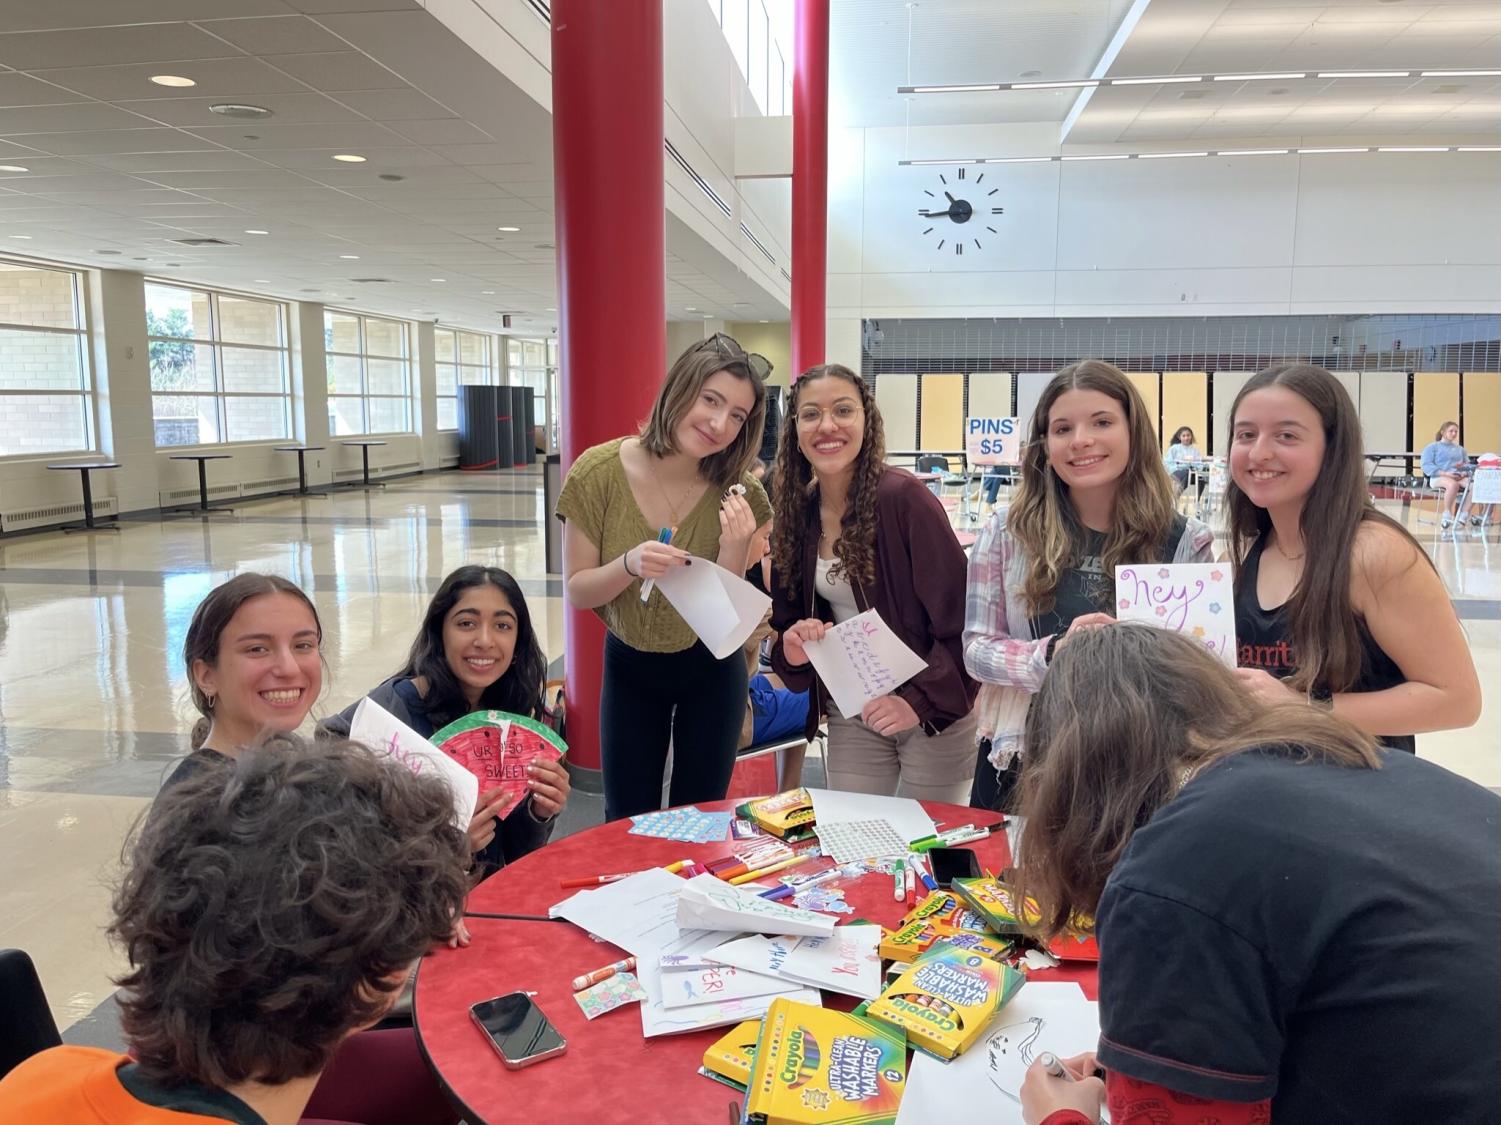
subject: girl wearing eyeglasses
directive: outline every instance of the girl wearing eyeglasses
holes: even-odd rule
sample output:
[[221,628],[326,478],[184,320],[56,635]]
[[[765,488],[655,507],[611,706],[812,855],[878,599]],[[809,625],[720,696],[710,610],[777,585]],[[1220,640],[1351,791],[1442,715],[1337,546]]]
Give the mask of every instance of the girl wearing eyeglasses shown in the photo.
[[[773,562],[773,627],[780,636],[772,653],[772,665],[791,691],[811,690],[807,730],[810,739],[823,713],[828,715],[827,778],[831,789],[961,803],[967,799],[973,773],[974,719],[971,713],[977,688],[963,668],[962,643],[966,558],[939,500],[910,472],[885,466],[883,423],[867,383],[848,368],[833,363],[810,369],[792,386],[778,454]],[[928,667],[895,690],[866,704],[858,714],[842,715],[809,663],[804,644],[822,638],[829,628],[871,608]]]
[[643,598],[643,584],[697,559],[711,560],[737,575],[744,574],[753,537],[772,517],[764,488],[747,472],[761,445],[766,403],[764,380],[772,367],[763,357],[747,354],[731,337],[719,333],[686,349],[671,366],[641,433],[592,447],[575,459],[561,490],[555,514],[565,523],[563,547],[566,594],[572,607],[594,610],[607,627],[599,727],[607,821],[659,808],[668,746],[674,747],[670,805],[722,799],[729,786],[748,691],[746,665],[740,652],[717,661],[658,589]]

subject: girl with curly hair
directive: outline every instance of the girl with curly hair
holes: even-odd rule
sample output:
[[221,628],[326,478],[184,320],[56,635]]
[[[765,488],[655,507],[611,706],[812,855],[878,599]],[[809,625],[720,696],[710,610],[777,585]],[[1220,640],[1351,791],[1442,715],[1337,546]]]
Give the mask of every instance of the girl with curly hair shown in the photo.
[[996,513],[981,533],[970,554],[963,645],[965,667],[982,685],[977,711],[979,744],[970,804],[1000,810],[1016,783],[1021,732],[1031,695],[1039,689],[1055,650],[1080,629],[1111,623],[1116,566],[1148,562],[1207,562],[1212,560],[1213,533],[1205,523],[1176,513],[1174,485],[1157,453],[1157,440],[1141,395],[1123,373],[1106,362],[1085,359],[1063,369],[1047,385],[1034,412],[1022,454],[1021,483],[1011,508]]
[[[961,803],[969,788],[974,730],[972,711],[976,687],[963,668],[960,645],[965,557],[942,506],[922,482],[906,471],[885,466],[883,423],[868,385],[848,367],[831,364],[811,368],[791,388],[778,454],[773,539],[773,628],[780,635],[772,654],[773,666],[791,691],[811,690],[807,732],[810,739],[825,712],[829,727],[827,775],[830,788]],[[859,715],[841,715],[810,665],[804,646],[832,626],[873,608],[891,630],[928,663],[924,670],[891,693],[866,704]]]

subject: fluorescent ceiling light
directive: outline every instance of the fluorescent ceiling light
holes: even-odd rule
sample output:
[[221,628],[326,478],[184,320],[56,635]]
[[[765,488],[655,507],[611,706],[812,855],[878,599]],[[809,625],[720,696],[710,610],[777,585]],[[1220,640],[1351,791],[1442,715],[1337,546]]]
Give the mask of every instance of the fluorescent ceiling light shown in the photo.
[[1204,157],[1208,155],[1208,151],[1187,151],[1183,152],[1146,153],[1138,154],[1138,159],[1156,159],[1179,158]]
[[1009,87],[1014,90],[1078,88],[1096,87],[1100,84],[1099,80],[1078,80],[1043,82],[1014,83]]
[[1380,152],[1425,153],[1445,152],[1449,151],[1448,146],[1381,146],[1376,150]]
[[430,278],[430,282],[439,283],[446,283],[446,278]]
[[519,232],[521,228],[514,226],[500,226],[495,229],[502,232]]
[[10,165],[0,165],[0,172],[24,173],[29,171],[28,167],[16,165]]
[[345,260],[358,260],[360,256],[353,254],[342,254],[338,257]]
[[360,155],[350,154],[338,154],[331,157],[336,161],[348,163],[361,163],[366,162],[366,157]]
[[1219,150],[1216,155],[1225,156],[1245,156],[1268,155],[1288,154],[1289,149],[1270,149],[1266,150]]
[[243,233],[255,235],[265,235],[269,234],[269,231],[260,229],[245,229]]
[[1050,162],[1057,158],[1044,156],[1038,157],[1021,157],[999,158],[988,158],[982,163],[993,164],[1029,163],[1036,162]]
[[1501,76],[1501,70],[1436,70],[1430,71],[1426,70],[1421,72],[1421,77],[1458,77],[1481,76]]
[[1214,75],[1213,81],[1249,81],[1272,80],[1293,80],[1307,78],[1306,72],[1285,72],[1283,73],[1258,73]]
[[912,166],[937,166],[970,165],[981,163],[981,161],[974,159],[924,159],[922,160],[911,160],[906,163]]
[[910,92],[915,93],[977,92],[998,91],[1002,86],[998,83],[990,83],[988,84],[964,84],[925,86],[915,86],[910,88]]
[[150,77],[150,82],[164,87],[181,88],[189,88],[197,85],[195,80],[185,77],[173,75],[157,75]]
[[14,239],[27,240],[31,240],[32,236],[21,234],[15,234],[10,236],[10,237]]
[[1094,154],[1092,155],[1063,155],[1060,160],[1067,161],[1087,161],[1110,160],[1123,160],[1128,159],[1130,154]]
[[1411,71],[1401,70],[1403,71],[1340,71],[1318,72],[1317,77],[1328,79],[1376,78],[1399,78],[1411,76]]
[[1327,154],[1350,153],[1363,153],[1371,151],[1368,147],[1328,147],[1326,148],[1300,148],[1296,150],[1298,154]]
[[1203,82],[1206,76],[1198,75],[1192,76],[1175,76],[1116,78],[1106,80],[1107,84],[1114,85],[1137,85],[1160,84],[1191,83]]
[[1456,151],[1463,152],[1501,152],[1501,146],[1459,146]]

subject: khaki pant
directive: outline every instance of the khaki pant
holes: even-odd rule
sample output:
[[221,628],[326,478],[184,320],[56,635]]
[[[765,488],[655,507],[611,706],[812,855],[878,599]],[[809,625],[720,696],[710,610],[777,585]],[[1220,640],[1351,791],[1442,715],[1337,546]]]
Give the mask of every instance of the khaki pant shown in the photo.
[[828,742],[826,754],[827,783],[830,789],[960,804],[967,804],[975,771],[976,717],[973,713],[956,722],[934,737],[925,734],[920,726],[888,738],[869,729],[861,720],[844,718],[831,708],[828,718]]

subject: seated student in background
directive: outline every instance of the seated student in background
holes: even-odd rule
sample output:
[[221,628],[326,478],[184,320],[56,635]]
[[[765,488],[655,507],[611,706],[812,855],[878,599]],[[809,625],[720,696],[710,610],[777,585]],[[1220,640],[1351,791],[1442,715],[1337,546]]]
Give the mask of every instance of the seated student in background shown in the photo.
[[[960,647],[965,556],[939,500],[910,472],[885,466],[883,424],[868,383],[848,368],[830,363],[810,369],[791,387],[776,471],[776,516],[773,532],[773,667],[790,690],[812,690],[805,732],[811,738],[824,711],[828,714],[827,778],[831,789],[952,802],[963,801],[972,769],[974,683],[964,671]],[[857,715],[841,715],[809,661],[804,643],[822,638],[829,628],[873,608],[893,633],[927,663],[925,669],[893,691],[867,703]]]
[[[403,669],[368,693],[369,698],[424,737],[477,710],[501,710],[540,720],[543,716],[543,693],[546,665],[522,590],[511,575],[498,568],[468,564],[447,575],[431,600]],[[469,835],[478,865],[485,874],[544,845],[570,793],[569,775],[559,763],[536,761],[529,768],[530,796],[525,806],[499,821],[496,814],[506,801],[500,787],[481,792]],[[320,725],[325,732],[341,736],[348,735],[358,701]]]
[[[792,692],[759,671],[762,645],[775,635],[769,624],[772,610],[768,609],[760,625],[743,645],[749,679],[749,704],[741,732],[739,749],[793,736],[805,729],[809,705],[808,691]],[[771,594],[771,561],[769,555],[770,525],[758,531],[751,544],[746,580],[763,592]],[[782,788],[795,788],[800,777],[804,751],[800,749],[787,753],[787,768],[781,783]]]
[[[1027,826],[1017,883],[1041,908],[1040,932],[1055,933],[1075,914],[1093,915],[1100,951],[1099,1052],[1067,1061],[1081,1081],[1052,1078],[1034,1064],[1020,1093],[1029,1125],[1095,1122],[1103,1099],[1117,1122],[1189,1123],[1318,1122],[1489,1123],[1501,1104],[1501,1007],[1495,1000],[1501,973],[1501,798],[1441,767],[1385,748],[1350,723],[1304,703],[1266,709],[1201,644],[1180,634],[1134,623],[1082,634],[1059,653],[1028,715],[1021,805]],[[1092,1075],[1096,1061],[1107,1073],[1104,1085]]]
[[59,1046],[33,1056],[0,1080],[0,1121],[79,1124],[224,1122],[288,1125],[304,1120],[410,1125],[456,1121],[409,1031],[364,1031],[382,1018],[415,961],[451,935],[465,896],[468,853],[447,788],[351,743],[308,745],[279,734],[262,746],[240,748],[236,758],[207,759],[157,802],[130,844],[110,930],[129,960],[120,1003],[128,1055],[85,1046]]
[[[1453,523],[1462,526],[1465,518],[1458,510],[1458,496],[1472,473],[1465,449],[1459,444],[1460,432],[1458,424],[1451,421],[1442,424],[1436,433],[1434,441],[1425,446],[1421,455],[1421,470],[1432,486],[1443,490],[1441,526],[1446,529]],[[1481,522],[1476,516],[1475,523]]]
[[979,742],[970,804],[999,811],[1005,807],[1017,776],[1021,729],[1029,695],[1040,688],[1054,652],[1079,630],[1112,622],[1115,567],[1135,562],[1211,562],[1214,535],[1207,525],[1176,513],[1172,483],[1156,453],[1157,439],[1140,394],[1122,372],[1101,360],[1084,360],[1063,369],[1048,383],[1035,410],[1022,454],[1021,483],[1010,506],[987,522],[969,555],[964,639],[964,665],[982,685],[977,709]]
[[[1191,464],[1204,461],[1203,455],[1196,445],[1193,431],[1190,427],[1182,426],[1174,435],[1173,442],[1168,448],[1164,457],[1164,464],[1177,486],[1177,491],[1181,494],[1186,487],[1192,474]],[[1202,476],[1198,482],[1197,493],[1202,496],[1205,482]]]
[[1233,403],[1227,494],[1229,556],[1235,568],[1236,624],[1241,678],[1265,701],[1282,702],[1299,695],[1318,702],[1394,747],[1415,751],[1415,733],[1467,727],[1477,720],[1482,699],[1469,647],[1443,583],[1426,553],[1404,527],[1375,508],[1368,491],[1362,461],[1362,429],[1356,410],[1342,384],[1323,368],[1289,363],[1260,372],[1245,384]]
[[721,332],[690,346],[673,362],[640,433],[598,445],[581,453],[570,468],[557,501],[556,515],[565,521],[563,547],[566,594],[572,607],[594,610],[607,627],[599,716],[606,820],[620,819],[660,808],[669,743],[675,748],[669,795],[670,806],[722,799],[729,786],[747,691],[746,664],[738,652],[717,660],[658,589],[642,599],[643,584],[695,559],[711,560],[735,574],[744,573],[751,537],[772,515],[764,490],[748,471],[762,442],[769,363]]

